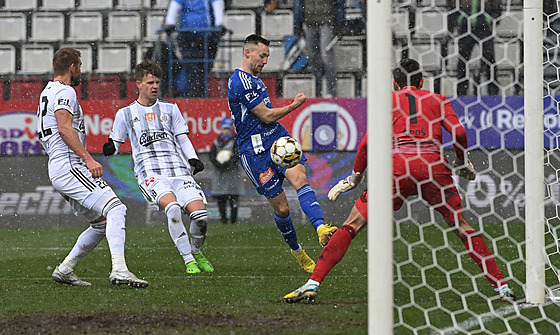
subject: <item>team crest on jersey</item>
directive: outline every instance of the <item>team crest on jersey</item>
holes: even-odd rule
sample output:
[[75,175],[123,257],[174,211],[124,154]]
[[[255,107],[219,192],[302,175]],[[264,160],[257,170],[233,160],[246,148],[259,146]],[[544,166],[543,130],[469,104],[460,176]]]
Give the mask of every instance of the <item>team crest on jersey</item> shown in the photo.
[[162,114],[160,117],[161,122],[168,122],[170,117],[169,116],[168,114]]
[[147,113],[146,112],[145,117],[147,121],[147,122],[152,123],[155,121],[155,113],[151,112],[153,113]]
[[262,185],[266,184],[272,178],[274,174],[271,168],[270,168],[265,172],[260,174],[259,177],[260,181]]

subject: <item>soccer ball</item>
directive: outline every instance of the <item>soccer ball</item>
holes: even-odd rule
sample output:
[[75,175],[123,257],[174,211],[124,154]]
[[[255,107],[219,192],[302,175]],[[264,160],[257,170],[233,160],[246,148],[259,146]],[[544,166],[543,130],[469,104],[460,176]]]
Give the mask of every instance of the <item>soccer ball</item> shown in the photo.
[[292,137],[286,136],[278,139],[274,142],[271,148],[270,152],[272,161],[276,164],[282,168],[286,169],[291,168],[295,166],[301,161],[302,155],[302,149],[300,143]]

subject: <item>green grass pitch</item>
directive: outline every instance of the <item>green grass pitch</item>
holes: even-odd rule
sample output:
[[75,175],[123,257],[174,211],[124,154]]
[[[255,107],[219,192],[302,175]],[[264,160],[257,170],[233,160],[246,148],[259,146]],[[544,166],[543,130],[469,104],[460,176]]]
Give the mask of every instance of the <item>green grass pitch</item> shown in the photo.
[[[54,283],[50,278],[53,269],[67,254],[83,227],[46,227],[0,228],[1,263],[0,270],[0,334],[305,334],[367,334],[367,232],[360,233],[354,240],[343,261],[334,268],[321,287],[317,301],[310,304],[283,304],[282,297],[306,281],[310,275],[301,270],[273,224],[210,225],[204,251],[217,270],[212,274],[186,275],[184,265],[169,236],[166,225],[156,226],[127,226],[126,258],[129,267],[136,275],[150,281],[150,287],[142,290],[111,286],[108,279],[111,264],[106,240],[102,243],[76,267],[76,274],[93,285],[89,287],[71,287]],[[448,312],[466,310],[456,314],[456,322],[468,328],[448,334],[478,333],[481,327],[469,325],[468,321],[478,314],[483,320],[487,333],[546,334],[559,334],[556,323],[560,322],[560,309],[555,305],[511,311],[513,307],[483,298],[494,294],[466,253],[460,256],[465,271],[453,272],[457,267],[457,252],[464,252],[461,242],[449,233],[447,238],[453,249],[436,249],[439,267],[429,267],[434,258],[431,250],[444,244],[444,235],[437,224],[422,226],[404,224],[399,227],[400,240],[394,243],[394,259],[402,263],[411,253],[415,263],[428,268],[423,276],[417,266],[401,266],[395,274],[395,305],[408,307],[395,309],[395,334],[414,334],[410,327],[417,327],[417,334],[433,334],[433,328],[426,327],[426,313],[433,327],[443,330],[455,326]],[[300,242],[311,257],[316,259],[321,251],[311,225],[295,225]],[[511,262],[510,268],[515,276],[524,276],[524,264],[518,260],[518,247],[507,248],[508,240],[500,240],[500,257]],[[438,290],[447,286],[444,270],[451,272],[454,291],[436,295],[432,290],[422,288],[422,279]],[[509,323],[488,315],[491,306],[503,312]],[[508,227],[509,234],[523,234],[523,224],[513,224]],[[502,225],[484,231],[493,236],[503,236]],[[414,287],[414,302],[428,313],[411,305],[410,287]],[[418,244],[420,228],[425,240]],[[473,279],[481,291],[473,292]],[[514,285],[518,295],[522,295],[522,288]],[[402,240],[414,245],[410,250]],[[535,320],[535,328],[531,328],[531,320]],[[544,314],[546,318],[537,322]]]

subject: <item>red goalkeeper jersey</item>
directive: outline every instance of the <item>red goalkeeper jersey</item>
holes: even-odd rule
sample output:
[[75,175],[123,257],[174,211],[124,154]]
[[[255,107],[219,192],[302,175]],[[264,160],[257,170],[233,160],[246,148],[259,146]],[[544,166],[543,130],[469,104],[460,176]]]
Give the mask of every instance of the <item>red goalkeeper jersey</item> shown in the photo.
[[411,87],[405,87],[404,89],[393,92],[393,153],[418,155],[419,154],[442,153],[442,127],[452,134],[458,159],[464,159],[464,150],[468,145],[466,133],[448,99],[439,94]]

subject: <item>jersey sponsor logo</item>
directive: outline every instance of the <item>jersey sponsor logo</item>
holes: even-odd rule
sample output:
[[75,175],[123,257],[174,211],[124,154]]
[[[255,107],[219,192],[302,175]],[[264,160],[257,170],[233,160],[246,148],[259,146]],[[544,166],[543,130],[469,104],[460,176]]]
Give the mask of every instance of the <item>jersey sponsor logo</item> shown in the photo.
[[426,136],[426,133],[424,129],[420,129],[416,130],[411,129],[411,130],[407,132],[406,128],[404,131],[403,129],[403,134],[409,135],[420,136]]
[[254,91],[250,91],[252,92],[249,92],[245,94],[245,98],[247,101],[251,101],[258,97],[258,93]]
[[162,114],[160,117],[161,122],[168,122],[170,120],[170,116],[167,114]]
[[147,146],[158,141],[168,138],[168,137],[167,133],[163,132],[156,132],[152,133],[144,133],[140,136],[139,140],[139,144],[145,146]]
[[155,179],[154,177],[150,177],[150,178],[145,179],[145,183],[147,187],[152,183],[156,180]]
[[69,99],[61,98],[63,99],[59,99],[58,101],[58,105],[64,105],[69,106]]
[[259,179],[262,185],[264,185],[269,181],[270,181],[274,174],[274,173],[270,167],[266,172],[262,173],[259,175]]
[[147,122],[152,123],[155,121],[155,113],[151,112],[153,113],[147,113],[146,112],[145,117],[147,121]]

